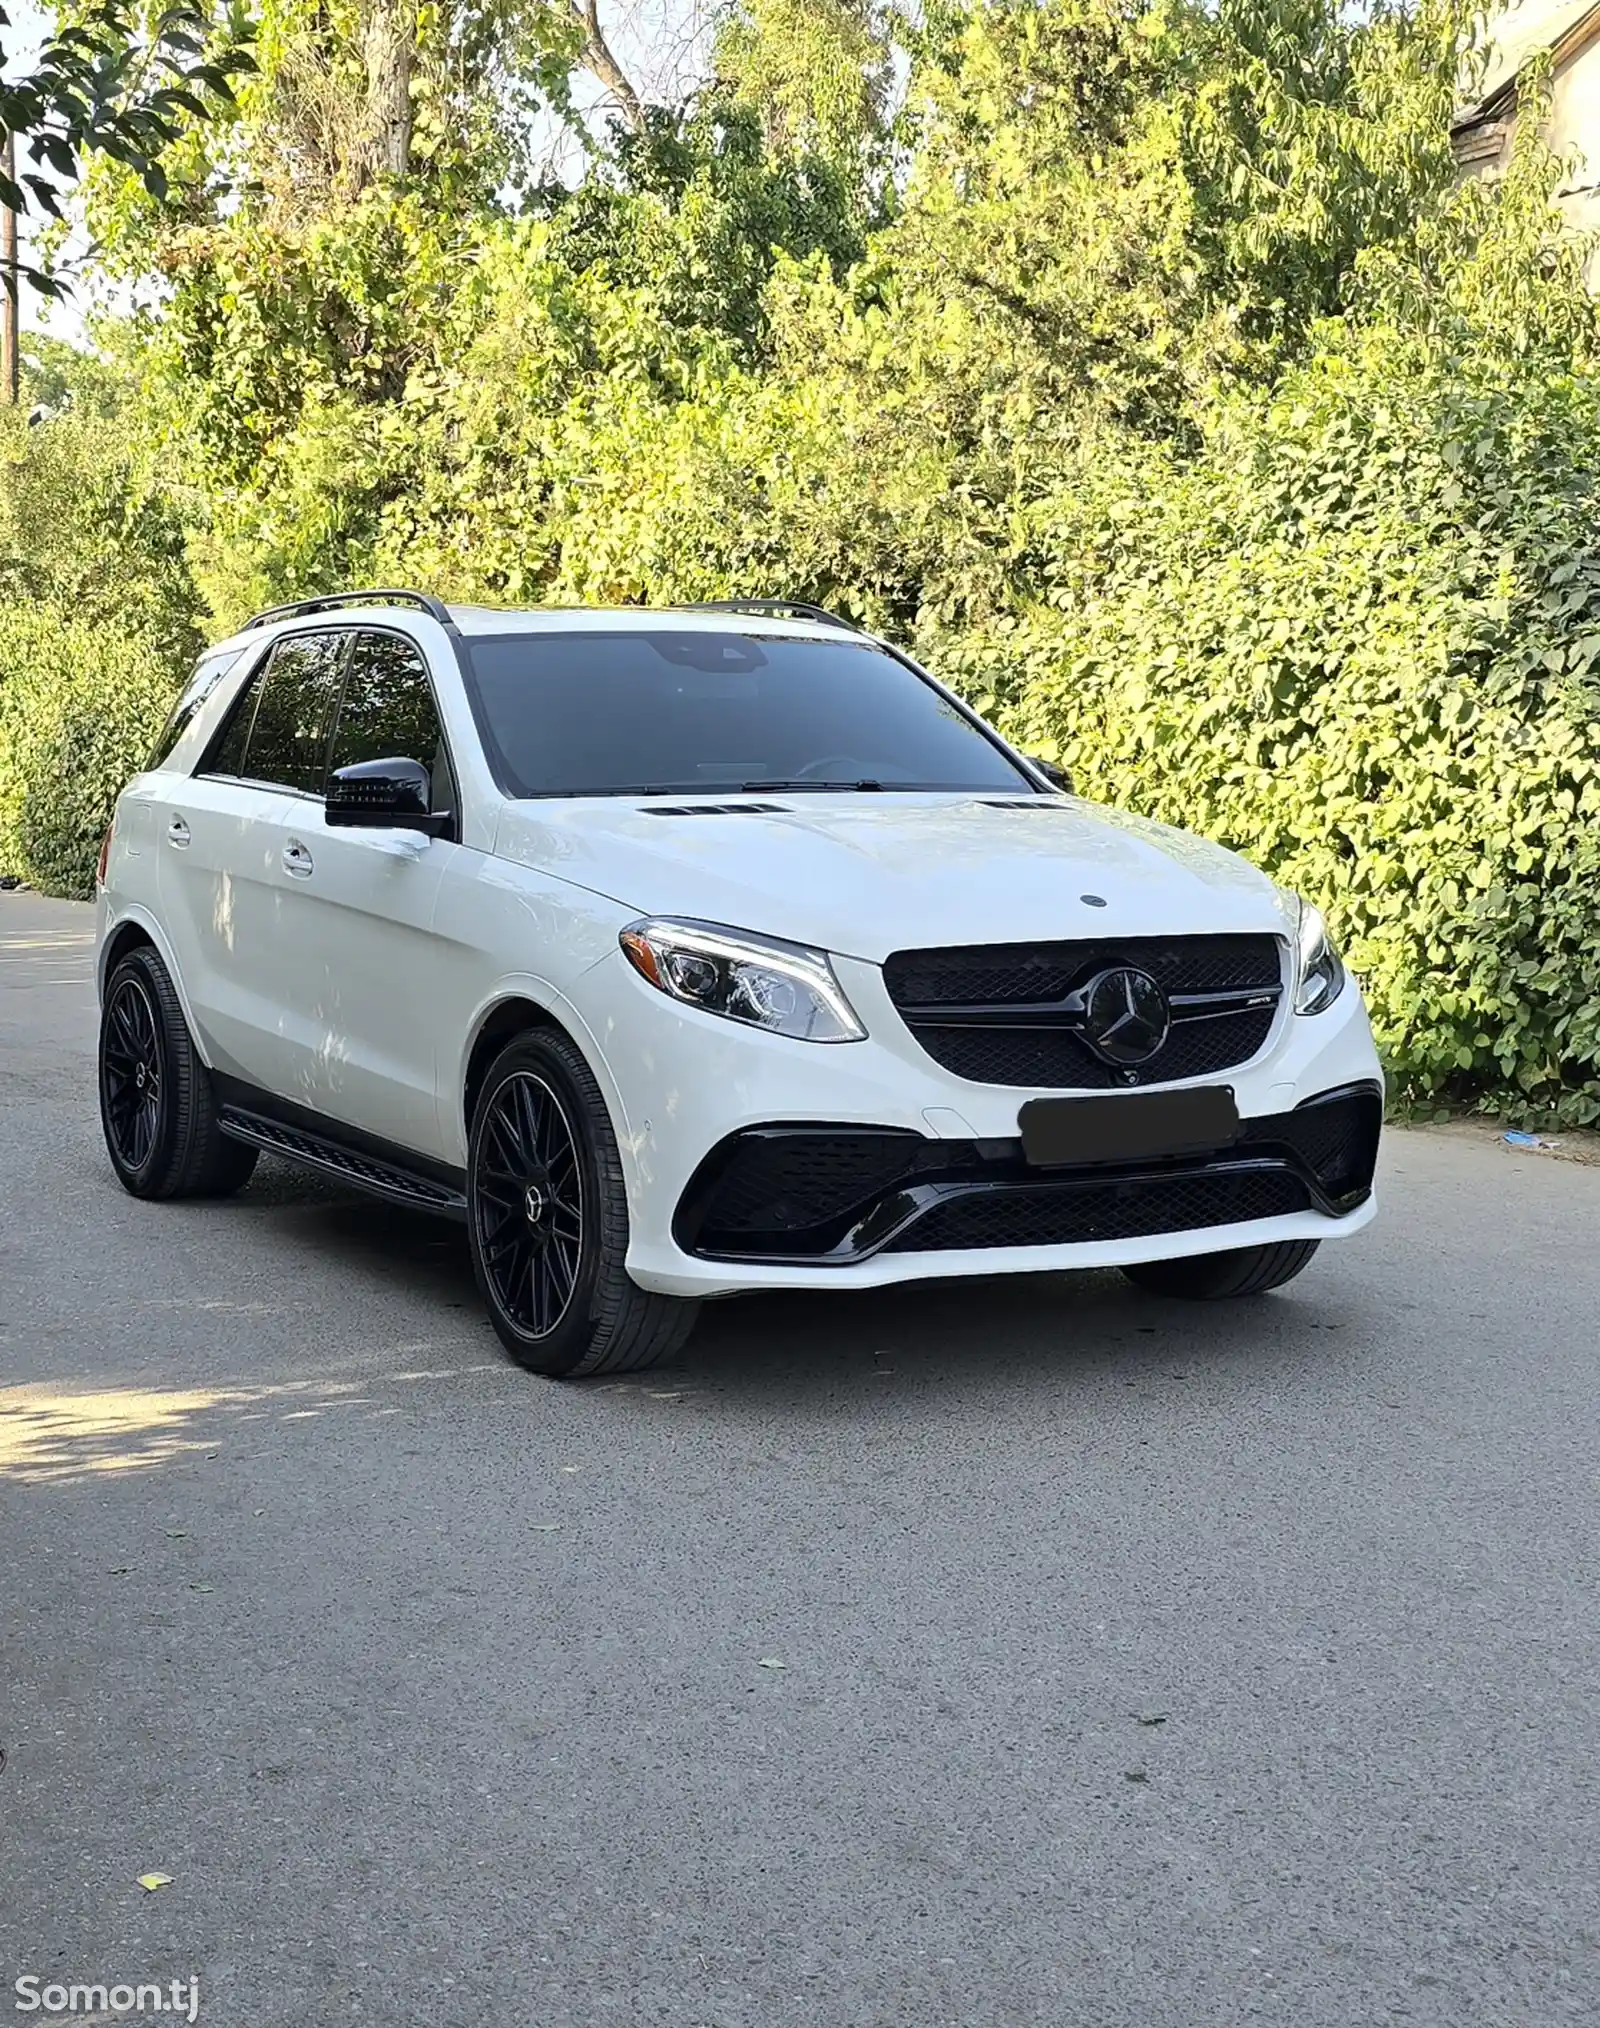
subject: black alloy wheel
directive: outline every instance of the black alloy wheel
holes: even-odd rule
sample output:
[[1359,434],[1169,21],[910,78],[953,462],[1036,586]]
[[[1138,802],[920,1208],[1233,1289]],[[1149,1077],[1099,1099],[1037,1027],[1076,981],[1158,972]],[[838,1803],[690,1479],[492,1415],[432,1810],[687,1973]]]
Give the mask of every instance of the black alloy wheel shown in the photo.
[[698,1305],[643,1289],[626,1272],[629,1230],[625,1177],[608,1109],[587,1059],[563,1031],[543,1026],[513,1038],[489,1067],[473,1104],[468,1153],[468,1228],[476,1280],[497,1332],[512,1357],[531,1371],[568,1380],[656,1365],[677,1349],[692,1328]]
[[126,951],[110,970],[103,993],[98,1058],[98,1085],[103,1133],[114,1170],[126,1190],[140,1198],[217,1197],[233,1194],[249,1180],[256,1164],[257,1150],[223,1134],[209,1073],[192,1040],[177,991],[162,959],[153,947],[144,943]]
[[483,1118],[483,1147],[475,1179],[483,1263],[500,1307],[532,1344],[549,1337],[567,1313],[577,1284],[583,1243],[584,1191],[575,1138],[562,1104],[547,1082],[530,1070],[515,1070],[497,1088]]
[[164,1123],[162,1109],[164,1083],[161,1044],[157,1016],[146,981],[133,971],[121,971],[105,1005],[101,1066],[103,1115],[108,1143],[119,1168],[136,1177],[149,1173],[158,1155]]

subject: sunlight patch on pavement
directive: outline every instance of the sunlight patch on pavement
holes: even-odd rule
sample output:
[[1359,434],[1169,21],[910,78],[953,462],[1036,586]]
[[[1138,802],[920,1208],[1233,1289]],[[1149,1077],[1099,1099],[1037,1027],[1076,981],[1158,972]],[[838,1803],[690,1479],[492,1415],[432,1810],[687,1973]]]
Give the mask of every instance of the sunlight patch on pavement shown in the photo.
[[302,1421],[339,1408],[373,1408],[373,1398],[358,1383],[298,1382],[266,1387],[172,1390],[129,1387],[81,1393],[33,1385],[0,1389],[0,1478],[35,1484],[77,1480],[93,1475],[145,1472],[190,1452],[216,1452],[226,1440],[230,1425],[242,1421]]

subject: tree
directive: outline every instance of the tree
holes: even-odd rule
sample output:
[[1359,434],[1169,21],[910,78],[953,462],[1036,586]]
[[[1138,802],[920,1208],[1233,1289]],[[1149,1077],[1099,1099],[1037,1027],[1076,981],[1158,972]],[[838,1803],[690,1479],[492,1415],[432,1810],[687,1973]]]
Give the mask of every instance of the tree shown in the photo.
[[362,30],[362,55],[366,86],[363,128],[354,157],[358,184],[372,175],[404,176],[410,167],[413,126],[412,83],[418,28],[416,0],[364,0]]
[[714,47],[713,65],[735,99],[758,110],[769,145],[779,152],[820,156],[853,176],[868,197],[885,154],[892,64],[889,23],[868,0],[748,0],[724,22]]
[[[147,25],[134,0],[98,0],[98,4],[58,26],[27,73],[0,81],[0,133],[12,146],[20,142],[32,167],[0,173],[0,206],[17,215],[34,205],[52,220],[61,217],[64,191],[77,180],[83,154],[101,154],[125,166],[157,200],[167,193],[167,175],[160,158],[192,120],[206,121],[232,101],[231,79],[250,67],[248,25],[239,0],[228,0],[229,11],[216,27],[199,9],[185,4],[164,11]],[[59,293],[60,283],[37,265],[21,264],[18,271],[43,293]],[[0,31],[10,31],[9,15],[0,7]]]

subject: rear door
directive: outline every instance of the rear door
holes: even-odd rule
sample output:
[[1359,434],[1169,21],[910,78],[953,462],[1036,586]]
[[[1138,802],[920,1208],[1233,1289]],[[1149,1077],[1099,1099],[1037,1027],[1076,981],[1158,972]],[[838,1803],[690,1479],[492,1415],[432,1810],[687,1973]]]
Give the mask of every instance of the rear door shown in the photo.
[[280,1095],[293,1096],[294,1055],[286,1014],[296,959],[281,902],[281,873],[289,812],[323,789],[328,734],[348,637],[331,632],[283,637],[247,683],[192,777],[163,777],[156,819],[160,906],[203,1047],[214,1068]]
[[328,753],[329,771],[368,759],[407,758],[430,769],[432,808],[455,814],[454,835],[430,840],[418,833],[328,827],[323,802],[306,799],[288,808],[278,881],[282,917],[295,953],[287,1017],[295,1051],[296,1098],[328,1117],[425,1156],[441,1154],[437,1092],[439,1022],[432,1015],[439,957],[431,929],[442,882],[459,854],[459,814],[453,773],[426,660],[414,641],[393,631],[355,630]]

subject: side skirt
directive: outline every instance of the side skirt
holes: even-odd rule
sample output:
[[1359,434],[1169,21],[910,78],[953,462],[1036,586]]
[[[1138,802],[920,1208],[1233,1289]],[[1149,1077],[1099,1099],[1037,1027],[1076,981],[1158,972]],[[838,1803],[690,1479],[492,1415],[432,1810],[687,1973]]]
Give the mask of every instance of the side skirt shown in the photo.
[[375,1197],[460,1221],[466,1219],[465,1177],[461,1172],[277,1098],[231,1077],[213,1074],[221,1130],[231,1138],[257,1146],[300,1166],[334,1177]]

